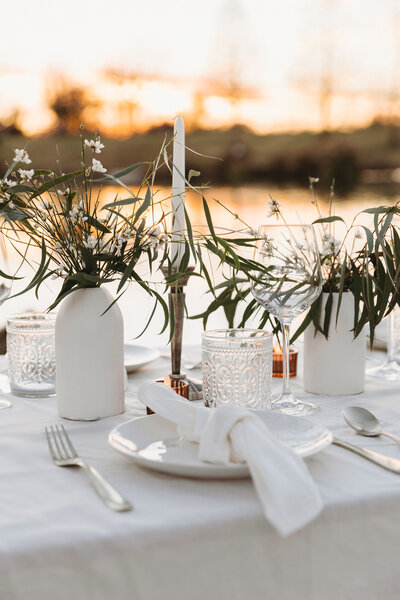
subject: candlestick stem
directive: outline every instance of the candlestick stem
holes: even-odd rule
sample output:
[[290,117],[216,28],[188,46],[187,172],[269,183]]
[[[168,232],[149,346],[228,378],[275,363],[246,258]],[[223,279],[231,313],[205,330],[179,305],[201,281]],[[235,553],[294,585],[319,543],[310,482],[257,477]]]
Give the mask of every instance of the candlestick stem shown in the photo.
[[[188,267],[187,269],[188,275],[186,275],[181,278],[170,287],[169,296],[169,305],[171,313],[173,312],[174,316],[174,329],[171,341],[171,368],[170,379],[181,380],[187,376],[181,372],[182,341],[183,337],[184,315],[184,305],[185,295],[183,289],[187,285],[189,277],[189,273],[193,271],[195,267]],[[168,272],[167,268],[162,268],[164,276],[168,276]]]

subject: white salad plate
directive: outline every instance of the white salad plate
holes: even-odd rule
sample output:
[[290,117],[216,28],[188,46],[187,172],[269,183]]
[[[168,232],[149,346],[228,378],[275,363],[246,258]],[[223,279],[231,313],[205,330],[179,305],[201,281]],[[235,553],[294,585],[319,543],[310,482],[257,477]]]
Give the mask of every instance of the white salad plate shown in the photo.
[[125,367],[128,373],[133,372],[157,359],[160,355],[159,351],[153,348],[132,344],[124,344],[124,361]]
[[[244,478],[250,476],[246,465],[233,463],[226,465],[220,465],[200,461],[198,457],[198,444],[189,442],[178,436],[176,425],[157,415],[149,415],[120,424],[109,433],[109,442],[115,449],[131,458],[135,463],[154,470],[187,477],[224,479],[229,478]],[[303,417],[290,416],[270,411],[258,411],[257,413],[266,423],[272,434],[302,457],[310,456],[322,450],[332,442],[331,432],[308,419]]]

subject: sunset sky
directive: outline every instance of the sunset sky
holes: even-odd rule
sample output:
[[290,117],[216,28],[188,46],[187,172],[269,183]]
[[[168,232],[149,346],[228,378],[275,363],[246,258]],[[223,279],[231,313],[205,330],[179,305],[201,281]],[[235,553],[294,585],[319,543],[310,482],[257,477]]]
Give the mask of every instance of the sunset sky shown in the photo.
[[[197,111],[199,123],[206,126],[223,126],[236,121],[244,122],[258,131],[264,131],[364,124],[376,115],[384,115],[396,110],[400,87],[400,27],[398,3],[394,0],[263,0],[148,0],[141,2],[134,0],[71,0],[63,3],[52,0],[19,0],[18,4],[2,4],[2,33],[0,37],[0,119],[7,119],[15,109],[20,111],[19,122],[28,133],[35,133],[51,125],[53,116],[46,106],[46,94],[59,83],[61,75],[68,83],[86,86],[91,99],[97,102],[95,118],[111,132],[122,126],[128,110],[132,110],[130,127],[139,129],[168,120],[179,112],[189,116]],[[229,97],[232,85],[239,91],[235,102]],[[106,70],[120,73],[119,79],[105,75]],[[323,106],[321,89],[326,89],[329,97]]]

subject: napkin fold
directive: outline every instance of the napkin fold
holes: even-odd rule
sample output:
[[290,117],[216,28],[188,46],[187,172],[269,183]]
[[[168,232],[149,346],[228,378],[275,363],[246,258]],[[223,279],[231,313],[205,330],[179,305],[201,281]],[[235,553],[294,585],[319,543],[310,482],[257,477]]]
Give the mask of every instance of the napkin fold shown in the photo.
[[323,504],[317,487],[308,470],[304,460],[274,437],[267,426],[254,412],[230,405],[212,409],[201,406],[196,406],[181,398],[172,390],[163,384],[148,382],[141,385],[137,392],[139,400],[159,415],[178,426],[178,433],[191,441],[199,444],[199,460],[219,464],[246,462],[266,517],[282,536],[288,536],[312,521],[322,510]]

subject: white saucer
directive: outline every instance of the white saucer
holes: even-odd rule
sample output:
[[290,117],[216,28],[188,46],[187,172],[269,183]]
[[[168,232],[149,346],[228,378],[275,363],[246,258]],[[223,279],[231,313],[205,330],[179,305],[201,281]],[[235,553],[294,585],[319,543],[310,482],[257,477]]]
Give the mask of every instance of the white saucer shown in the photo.
[[125,367],[128,373],[133,372],[144,366],[157,359],[160,355],[159,351],[153,348],[132,344],[124,344],[124,361]]
[[[229,478],[244,478],[249,476],[247,465],[240,464],[219,465],[203,462],[198,459],[198,445],[184,440],[178,436],[176,426],[158,415],[151,415],[128,421],[119,425],[109,433],[109,442],[115,449],[128,456],[138,464],[154,470],[187,477],[224,479]],[[258,415],[267,423],[270,430],[276,438],[290,447],[298,454],[303,457],[309,456],[322,450],[331,443],[332,435],[328,430],[303,417],[290,416],[270,411],[258,411]]]

